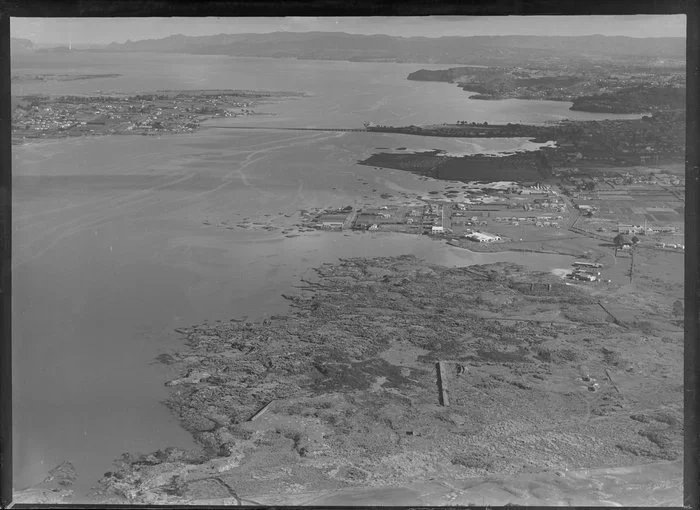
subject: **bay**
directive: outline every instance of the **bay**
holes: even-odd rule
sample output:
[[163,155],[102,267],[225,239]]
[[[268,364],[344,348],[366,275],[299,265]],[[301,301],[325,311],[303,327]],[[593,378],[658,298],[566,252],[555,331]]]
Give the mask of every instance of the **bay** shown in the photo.
[[[418,236],[384,234],[308,232],[289,238],[300,209],[367,205],[382,193],[425,193],[444,190],[448,182],[424,181],[409,173],[356,165],[379,147],[435,148],[459,154],[532,148],[525,139],[470,142],[387,134],[232,130],[207,127],[193,134],[157,137],[122,136],[46,141],[13,147],[13,320],[15,489],[39,482],[50,468],[67,459],[79,470],[78,492],[84,495],[122,452],[150,451],[168,446],[193,447],[193,442],[160,402],[168,395],[163,384],[172,374],[153,358],[182,346],[174,328],[209,321],[283,313],[287,308],[280,294],[292,292],[299,278],[321,263],[354,256],[388,256],[412,253],[433,264],[460,265],[514,260],[543,270],[570,265],[569,257],[517,253],[475,254]],[[468,120],[539,122],[563,117],[581,118],[581,112],[570,112],[566,103],[531,101],[475,102],[454,85],[404,80],[417,65],[159,55],[37,55],[13,61],[13,72],[120,73],[121,77],[78,81],[21,83],[12,93],[82,94],[98,90],[130,93],[157,89],[218,88],[303,91],[308,97],[263,105],[272,116],[231,119],[232,125],[360,127],[363,121],[422,124]]]

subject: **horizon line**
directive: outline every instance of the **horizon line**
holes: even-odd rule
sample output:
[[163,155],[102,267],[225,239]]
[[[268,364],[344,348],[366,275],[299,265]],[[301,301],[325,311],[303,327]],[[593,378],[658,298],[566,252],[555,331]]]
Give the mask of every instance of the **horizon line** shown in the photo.
[[[273,31],[222,33],[201,35],[189,35],[180,33],[172,34],[163,37],[136,39],[128,39],[122,42],[115,41],[109,42],[84,42],[75,44],[74,46],[82,46],[89,45],[106,46],[114,44],[123,44],[144,41],[155,41],[167,39],[173,37],[183,37],[200,38],[226,36],[262,35],[283,34],[328,34],[349,35],[365,37],[383,37],[399,39],[427,39],[432,40],[466,38],[530,37],[551,38],[565,38],[569,39],[591,37],[636,39],[687,39],[687,35],[673,36],[656,36],[652,35],[640,37],[625,35],[612,35],[597,33],[578,35],[544,34],[540,35],[526,34],[486,34],[464,35],[452,35],[435,37],[423,36],[405,36],[384,34],[380,33],[368,34],[341,31],[297,30],[275,30]],[[20,39],[27,40],[38,46],[65,45],[65,42],[55,42],[37,43],[29,37],[12,36],[11,39]]]

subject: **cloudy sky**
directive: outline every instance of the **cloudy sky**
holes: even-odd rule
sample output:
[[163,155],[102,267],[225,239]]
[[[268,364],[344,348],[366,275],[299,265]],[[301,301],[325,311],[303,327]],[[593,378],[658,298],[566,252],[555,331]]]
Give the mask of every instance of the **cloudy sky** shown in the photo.
[[408,37],[413,36],[437,37],[445,36],[496,35],[621,35],[633,37],[684,37],[686,28],[685,15],[635,15],[631,16],[468,16],[386,17],[322,17],[207,18],[13,18],[11,22],[12,37],[27,38],[38,44],[103,44],[133,40],[161,38],[176,34],[195,35],[211,35],[225,33],[266,33],[278,31],[335,31],[359,34],[383,34]]

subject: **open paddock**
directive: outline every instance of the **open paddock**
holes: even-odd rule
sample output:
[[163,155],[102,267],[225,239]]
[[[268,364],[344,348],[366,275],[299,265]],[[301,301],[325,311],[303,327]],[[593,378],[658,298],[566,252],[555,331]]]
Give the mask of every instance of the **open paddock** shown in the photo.
[[641,197],[632,197],[632,200],[619,201],[608,197],[604,200],[591,200],[585,201],[598,209],[596,216],[605,219],[612,219],[622,223],[644,224],[644,221],[657,224],[680,223],[684,222],[684,205],[679,201],[667,196],[660,200],[656,200],[661,197]]
[[519,242],[521,238],[524,241],[548,241],[554,239],[560,239],[569,238],[573,235],[566,228],[546,227],[538,227],[533,223],[520,223],[516,226],[509,223],[490,223],[488,226],[488,231],[506,238],[510,239],[514,242]]

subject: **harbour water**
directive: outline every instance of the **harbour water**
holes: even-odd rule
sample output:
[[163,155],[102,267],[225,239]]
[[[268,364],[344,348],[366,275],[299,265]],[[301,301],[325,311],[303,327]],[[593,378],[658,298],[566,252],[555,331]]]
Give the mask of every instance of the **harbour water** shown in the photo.
[[[177,349],[181,342],[173,328],[209,321],[274,314],[286,310],[281,294],[291,292],[298,279],[317,265],[344,257],[413,254],[430,262],[454,266],[510,260],[544,270],[570,265],[569,257],[522,253],[474,254],[417,235],[304,232],[294,237],[283,232],[299,219],[299,209],[363,204],[382,193],[442,191],[449,183],[421,180],[411,174],[355,164],[381,147],[425,149],[424,145],[450,152],[507,151],[523,148],[524,140],[482,140],[472,144],[388,134],[204,129],[192,134],[154,137],[126,136],[45,141],[13,147],[14,197],[13,255],[14,431],[15,489],[43,480],[48,469],[68,459],[79,471],[78,491],[87,491],[123,452],[151,451],[168,446],[195,446],[162,404],[169,369],[153,361],[158,354]],[[44,55],[13,61],[13,72],[120,73],[117,78],[56,82],[23,82],[13,93],[81,94],[102,91],[137,92],[164,89],[226,88],[303,91],[310,96],[264,106],[273,116],[233,119],[227,122],[294,126],[361,127],[363,121],[400,124],[467,121],[541,122],[563,118],[602,118],[598,115],[568,111],[568,104],[540,101],[474,101],[454,85],[404,80],[420,64],[383,64],[167,55]]]

